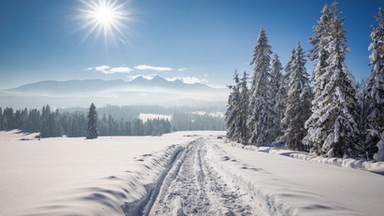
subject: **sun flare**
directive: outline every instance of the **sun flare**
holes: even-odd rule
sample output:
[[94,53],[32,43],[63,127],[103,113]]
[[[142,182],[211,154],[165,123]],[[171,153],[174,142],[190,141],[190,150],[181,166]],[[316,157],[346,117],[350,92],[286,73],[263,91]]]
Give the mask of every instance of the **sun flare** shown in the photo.
[[123,9],[125,5],[123,3],[119,4],[116,0],[98,0],[96,1],[83,1],[84,8],[80,10],[82,19],[85,20],[84,28],[89,28],[88,36],[91,34],[96,33],[98,37],[102,35],[106,38],[112,36],[119,35],[120,38],[124,36],[124,32],[123,31],[126,27],[126,23],[129,19],[129,13]]
[[97,21],[103,25],[109,25],[115,22],[115,18],[116,18],[113,10],[110,9],[112,8],[103,7],[96,9],[94,16],[95,14],[95,19],[97,19]]

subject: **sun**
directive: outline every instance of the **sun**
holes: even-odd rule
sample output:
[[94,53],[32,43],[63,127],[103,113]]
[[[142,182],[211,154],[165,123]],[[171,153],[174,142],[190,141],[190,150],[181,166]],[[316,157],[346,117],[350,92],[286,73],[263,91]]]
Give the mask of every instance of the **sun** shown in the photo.
[[95,17],[94,17],[97,21],[98,22],[102,25],[110,25],[116,22],[116,17],[114,12],[112,9],[112,8],[105,7],[101,7],[97,9],[94,14]]
[[126,24],[130,17],[128,12],[124,9],[125,3],[119,3],[115,0],[96,0],[92,1],[82,1],[84,8],[80,9],[80,17],[84,22],[83,28],[88,28],[89,30],[88,36],[95,33],[98,37],[102,36],[105,38],[107,38],[115,36],[119,36],[120,40],[124,35],[124,31],[127,27]]

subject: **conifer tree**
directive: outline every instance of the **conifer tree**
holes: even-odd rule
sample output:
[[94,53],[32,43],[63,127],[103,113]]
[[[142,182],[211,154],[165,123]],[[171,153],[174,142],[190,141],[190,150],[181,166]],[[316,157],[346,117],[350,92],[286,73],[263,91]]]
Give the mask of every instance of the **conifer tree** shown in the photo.
[[321,150],[325,137],[318,138],[314,135],[321,136],[314,130],[318,127],[317,122],[320,117],[315,115],[319,109],[319,105],[322,99],[321,94],[325,84],[325,80],[322,76],[327,65],[327,59],[329,56],[329,52],[327,48],[329,41],[329,35],[331,31],[331,27],[330,23],[334,16],[334,11],[330,8],[328,4],[326,3],[321,11],[322,15],[318,21],[316,26],[313,27],[314,35],[309,38],[309,42],[314,46],[310,51],[309,58],[316,63],[312,74],[313,87],[312,89],[314,97],[312,101],[312,116],[308,120],[305,125],[308,130],[308,135],[303,139],[304,144],[314,152],[321,155]]
[[302,139],[306,136],[306,131],[304,127],[305,121],[309,118],[311,111],[310,112],[311,104],[311,89],[309,83],[309,76],[306,70],[305,65],[306,61],[304,52],[299,43],[298,44],[294,53],[293,51],[293,56],[290,69],[289,88],[286,104],[285,116],[282,121],[288,127],[284,130],[284,134],[281,139],[286,145],[289,149],[302,151],[307,150],[302,143]]
[[250,65],[254,65],[254,73],[251,84],[250,93],[249,106],[248,110],[249,118],[248,116],[247,126],[250,132],[249,143],[258,146],[266,144],[272,140],[267,140],[271,133],[269,130],[272,126],[271,124],[272,106],[269,89],[269,79],[271,55],[272,54],[271,47],[268,43],[268,40],[264,29],[261,29],[256,45],[254,49],[253,58]]
[[42,112],[42,124],[40,134],[41,137],[50,137],[51,132],[51,128],[49,118],[51,115],[51,113],[50,106],[48,105],[44,106],[43,105]]
[[284,69],[285,71],[284,78],[284,82],[285,90],[286,88],[288,93],[289,85],[289,81],[290,83],[289,79],[292,69],[293,62],[295,61],[296,53],[295,55],[296,49],[292,49],[289,60],[287,64]]
[[227,109],[225,115],[225,120],[227,132],[227,138],[233,141],[240,142],[241,132],[241,127],[240,123],[241,119],[240,106],[240,100],[239,83],[240,83],[237,71],[235,71],[234,76],[235,85],[228,86],[231,91],[230,96],[229,94]]
[[372,70],[371,75],[368,81],[367,88],[369,101],[368,110],[368,132],[366,143],[366,150],[371,157],[374,153],[374,159],[377,161],[384,161],[384,21],[383,12],[380,8],[376,20],[377,24],[373,28],[371,35],[372,42],[369,47],[372,53],[369,57],[372,66]]
[[3,117],[1,116],[3,116],[2,109],[0,106],[0,130],[3,130],[2,121]]
[[369,152],[369,148],[367,148],[366,141],[368,138],[368,124],[369,104],[369,100],[367,88],[367,82],[365,80],[359,81],[356,86],[357,90],[358,106],[358,112],[357,123],[359,128],[360,136],[359,143],[366,146],[364,146],[365,150],[365,156],[366,156],[368,160],[373,158],[373,154],[376,152],[371,153]]
[[88,119],[87,134],[87,139],[95,139],[98,137],[97,124],[97,119],[98,119],[95,105],[92,103],[89,109],[88,116],[87,114]]
[[311,61],[315,61],[315,65],[312,79],[314,83],[314,92],[318,89],[322,90],[325,83],[320,82],[323,81],[319,77],[324,73],[324,69],[327,65],[327,60],[329,56],[329,51],[327,48],[330,39],[331,25],[331,21],[334,17],[334,12],[328,4],[326,3],[321,11],[322,15],[319,20],[317,25],[313,27],[314,35],[309,39],[309,43],[313,45],[313,47],[310,51],[309,57]]
[[248,133],[247,126],[248,112],[248,108],[249,94],[247,85],[248,81],[248,76],[245,70],[243,76],[241,79],[239,83],[240,99],[239,98],[240,118],[240,142],[244,144],[248,144]]
[[277,141],[282,134],[282,126],[281,121],[283,118],[285,110],[285,97],[284,85],[284,81],[282,73],[283,68],[277,54],[274,54],[272,61],[272,66],[270,76],[270,85],[269,83],[270,88],[269,92],[271,93],[270,97],[272,98],[273,108],[273,112],[271,117],[272,119],[272,129],[268,140]]
[[[325,47],[319,47],[318,52],[320,52],[316,60],[316,65],[314,81],[314,89],[315,97],[312,103],[312,109],[313,113],[306,123],[306,128],[308,128],[308,134],[304,139],[304,143],[312,148],[313,152],[331,157],[352,157],[357,155],[360,150],[358,144],[358,127],[355,119],[357,115],[357,107],[356,88],[353,82],[353,78],[344,63],[345,56],[348,51],[346,44],[345,31],[343,28],[344,19],[339,17],[340,13],[337,8],[337,4],[335,2],[332,7],[332,12],[333,16],[330,21],[328,34],[325,39],[324,36],[319,37],[319,41],[326,40]],[[320,64],[323,60],[323,55],[321,54],[324,50],[330,54],[327,57],[324,65]]]
[[[280,87],[279,94],[282,97],[283,105],[282,109],[285,116],[286,106],[286,104],[288,93],[290,86],[290,77],[292,69],[292,65],[295,59],[295,54],[296,48],[292,49],[289,60],[284,69],[285,72],[282,77],[282,83]],[[287,126],[284,121],[281,121],[281,129],[282,131],[286,130]],[[279,137],[279,141],[283,141],[280,139],[283,137]],[[283,117],[282,120],[284,117],[283,115]]]

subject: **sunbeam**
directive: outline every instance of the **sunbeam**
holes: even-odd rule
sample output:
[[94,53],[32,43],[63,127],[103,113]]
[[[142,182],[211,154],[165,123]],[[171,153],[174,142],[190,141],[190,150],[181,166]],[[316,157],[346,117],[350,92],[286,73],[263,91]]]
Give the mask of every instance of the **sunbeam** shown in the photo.
[[125,38],[124,29],[125,31],[127,27],[127,23],[130,19],[130,13],[124,8],[125,4],[123,3],[119,3],[115,0],[99,0],[95,1],[82,1],[84,7],[80,9],[80,19],[84,21],[82,28],[89,29],[86,37],[88,37],[94,33],[98,39],[101,35],[105,39],[110,38],[117,39]]

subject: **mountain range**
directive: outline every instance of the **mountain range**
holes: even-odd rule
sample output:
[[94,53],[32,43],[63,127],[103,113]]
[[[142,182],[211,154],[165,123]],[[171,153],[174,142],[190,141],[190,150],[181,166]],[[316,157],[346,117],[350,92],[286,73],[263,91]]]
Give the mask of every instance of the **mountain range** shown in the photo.
[[147,79],[141,76],[139,76],[130,81],[125,81],[120,79],[114,80],[102,80],[98,79],[90,80],[75,80],[61,81],[49,80],[23,85],[16,88],[6,90],[12,92],[27,93],[31,94],[35,93],[54,94],[59,94],[86,93],[108,91],[113,91],[120,90],[118,91],[153,90],[157,90],[161,89],[166,90],[197,91],[221,91],[222,89],[213,88],[203,84],[197,83],[191,84],[185,83],[180,80],[169,81],[159,76],[156,76],[151,79]]
[[98,79],[88,80],[76,80],[60,81],[50,80],[37,82],[24,85],[14,88],[0,91],[0,107],[12,106],[16,108],[31,107],[41,108],[44,104],[49,104],[54,107],[84,107],[93,102],[100,106],[108,104],[115,105],[152,105],[175,106],[225,106],[228,95],[228,89],[224,88],[214,88],[207,85],[198,83],[192,84],[185,83],[180,80],[169,81],[157,75],[150,80],[140,76],[130,81],[119,80],[102,80]]

